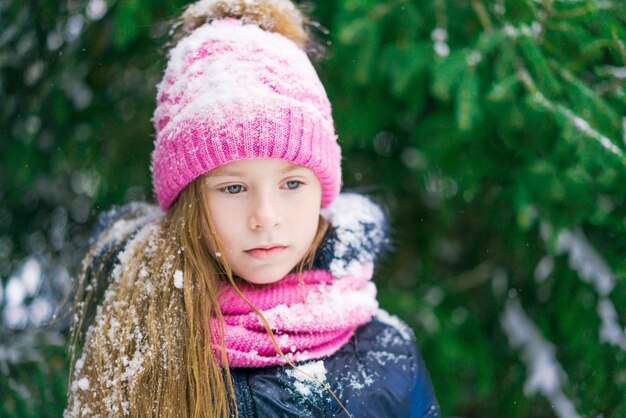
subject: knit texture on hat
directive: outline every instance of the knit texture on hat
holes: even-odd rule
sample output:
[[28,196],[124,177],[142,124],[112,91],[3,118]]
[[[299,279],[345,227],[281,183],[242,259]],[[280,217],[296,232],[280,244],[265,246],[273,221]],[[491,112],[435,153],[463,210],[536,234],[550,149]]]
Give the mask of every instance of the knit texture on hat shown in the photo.
[[322,187],[322,207],[329,205],[337,194],[341,185],[340,149],[337,143],[329,102],[322,84],[306,54],[291,41],[279,34],[264,31],[254,24],[245,24],[235,19],[223,19],[201,26],[180,41],[170,54],[163,80],[158,86],[157,105],[153,118],[156,134],[155,148],[152,157],[153,186],[160,206],[166,211],[184,187],[200,175],[231,161],[253,158],[275,158],[310,168],[319,179]]

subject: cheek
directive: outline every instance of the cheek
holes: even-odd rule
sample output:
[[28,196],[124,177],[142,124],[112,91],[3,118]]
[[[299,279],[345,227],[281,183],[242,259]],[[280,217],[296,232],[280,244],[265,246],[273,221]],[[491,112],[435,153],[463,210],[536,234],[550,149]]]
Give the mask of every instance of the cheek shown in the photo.
[[[204,242],[210,253],[215,254],[218,250],[217,251],[217,246],[212,235],[209,230],[208,225],[205,225],[203,233],[204,237]],[[219,237],[219,231],[216,230],[215,232]],[[223,245],[223,241],[224,240],[220,239],[221,244]],[[215,223],[215,221],[213,218],[213,222]]]
[[316,235],[319,222],[321,199],[321,187],[316,183],[317,187],[309,192],[305,209],[299,211],[298,215],[301,219],[301,227],[304,233],[307,237],[309,247]]
[[[233,237],[238,236],[237,228],[237,224],[235,221],[239,216],[230,208],[226,208],[218,203],[208,200],[209,211],[211,215],[214,231],[218,238],[223,250],[227,250],[232,244]],[[209,250],[214,253],[218,251],[213,238],[209,233],[206,240]]]
[[318,207],[314,206],[305,210],[300,209],[295,215],[297,220],[296,224],[299,232],[302,238],[303,244],[305,244],[308,248],[314,239],[318,228],[320,211]]

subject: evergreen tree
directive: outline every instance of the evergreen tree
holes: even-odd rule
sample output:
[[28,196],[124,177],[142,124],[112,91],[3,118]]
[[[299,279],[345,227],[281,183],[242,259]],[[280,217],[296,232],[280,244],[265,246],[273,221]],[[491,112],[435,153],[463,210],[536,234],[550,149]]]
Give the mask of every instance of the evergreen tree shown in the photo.
[[[622,0],[474,0],[463,2],[444,0],[328,0],[315,2],[311,9],[321,24],[315,34],[328,44],[328,57],[317,65],[334,107],[334,115],[344,154],[345,186],[371,193],[389,209],[396,247],[377,274],[381,304],[413,325],[445,415],[527,417],[626,416],[626,263],[622,254],[626,248],[626,5]],[[0,300],[0,370],[1,416],[39,416],[45,404],[51,416],[59,416],[65,401],[62,349],[63,325],[33,332],[75,272],[94,215],[113,204],[151,197],[148,163],[152,142],[151,116],[156,85],[164,65],[164,44],[171,19],[186,1],[88,0],[47,0],[25,6],[18,1],[0,2],[0,275],[3,285]]]

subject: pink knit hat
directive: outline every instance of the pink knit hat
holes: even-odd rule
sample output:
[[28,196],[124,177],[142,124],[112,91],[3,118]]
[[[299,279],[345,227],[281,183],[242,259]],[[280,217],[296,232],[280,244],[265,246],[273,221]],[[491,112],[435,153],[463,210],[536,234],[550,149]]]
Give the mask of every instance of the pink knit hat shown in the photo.
[[153,117],[156,134],[155,148],[152,157],[152,172],[154,189],[161,208],[167,210],[182,189],[200,175],[231,161],[254,158],[276,158],[309,168],[317,175],[322,187],[322,207],[328,206],[339,192],[341,181],[340,150],[334,129],[329,100],[317,74],[305,52],[290,40],[279,34],[262,30],[256,25],[229,18],[214,21],[200,26],[183,39],[171,50],[164,77],[158,87],[157,104]]

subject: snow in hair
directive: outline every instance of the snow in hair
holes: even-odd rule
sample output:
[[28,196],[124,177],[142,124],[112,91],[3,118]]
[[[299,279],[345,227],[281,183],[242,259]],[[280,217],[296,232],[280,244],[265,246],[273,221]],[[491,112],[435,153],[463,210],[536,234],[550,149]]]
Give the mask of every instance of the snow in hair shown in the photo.
[[182,25],[185,32],[189,33],[204,24],[211,21],[230,17],[240,19],[247,23],[255,23],[264,30],[279,33],[295,42],[298,46],[304,49],[308,38],[303,26],[305,21],[303,15],[290,0],[202,0],[190,5],[182,15]]

